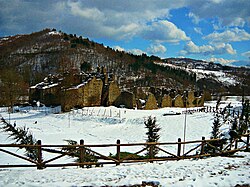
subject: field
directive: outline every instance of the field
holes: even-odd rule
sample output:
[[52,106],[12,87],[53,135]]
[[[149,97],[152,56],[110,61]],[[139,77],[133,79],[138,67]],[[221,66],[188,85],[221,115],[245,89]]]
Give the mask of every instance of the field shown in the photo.
[[[62,114],[48,114],[44,108],[28,109],[10,115],[2,109],[0,114],[7,120],[19,126],[26,126],[33,134],[36,139],[40,139],[43,144],[67,144],[64,140],[71,139],[79,142],[82,138],[86,144],[114,144],[118,138],[123,143],[143,143],[146,139],[146,130],[144,125],[144,121],[148,116],[152,116],[156,117],[157,123],[161,128],[159,142],[176,142],[178,138],[184,139],[184,125],[186,120],[186,141],[193,140],[201,140],[202,136],[209,138],[214,117],[212,113],[196,112],[191,114],[171,115],[164,116],[163,114],[173,112],[179,112],[181,113],[187,109],[175,108],[166,108],[155,110],[131,110],[122,108],[108,107],[94,107],[81,109]],[[41,170],[23,168],[5,169],[0,169],[0,186],[116,186],[140,184],[144,181],[155,181],[159,182],[161,186],[234,186],[238,184],[250,184],[249,164],[250,158],[250,154],[245,152],[240,152],[233,157],[218,157],[195,160],[187,160],[133,164],[122,164],[118,166],[113,165],[90,169],[73,167],[63,168],[48,168]],[[14,164],[23,163],[24,161],[10,156],[0,151],[0,164]],[[13,142],[5,132],[1,132],[0,141],[1,144],[9,143]],[[222,107],[231,102],[233,107],[242,105],[232,97],[223,102]],[[99,151],[106,155],[113,154],[113,149],[103,148]],[[137,152],[133,146],[121,151],[133,152]],[[227,131],[229,126],[226,124],[222,126],[221,131]],[[169,147],[169,151],[176,152],[176,147]],[[205,104],[210,106],[214,106],[215,102]],[[22,153],[22,150],[12,149],[18,153]],[[71,158],[64,158],[61,162],[66,160]]]

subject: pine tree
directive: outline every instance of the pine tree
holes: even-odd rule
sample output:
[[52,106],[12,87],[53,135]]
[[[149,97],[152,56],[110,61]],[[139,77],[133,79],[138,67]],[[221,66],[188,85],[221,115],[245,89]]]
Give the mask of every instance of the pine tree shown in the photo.
[[250,111],[249,100],[245,100],[243,104],[242,102],[242,111],[241,115],[239,119],[239,123],[238,134],[241,134],[239,135],[246,133],[247,129],[248,131],[250,119],[249,116]]
[[[147,120],[144,121],[145,127],[146,129],[147,127],[147,133],[146,131],[147,138],[146,142],[158,142],[158,141],[160,137],[161,136],[157,133],[159,132],[161,128],[160,129],[156,123],[156,118],[151,116],[149,116]],[[158,152],[158,150],[154,145],[153,150],[153,156],[155,156]],[[150,156],[150,150],[148,150],[148,153],[147,151],[146,156]]]
[[[76,157],[76,158],[75,162],[79,163],[80,161],[80,151],[77,147],[74,147],[70,148],[64,148],[63,151],[65,151],[70,154],[68,155],[74,158]],[[84,159],[83,161],[86,162],[97,162],[98,160],[92,152],[88,150],[85,150]],[[78,141],[70,140],[63,140],[65,141],[69,144],[67,145],[78,145],[77,142]]]
[[[7,122],[2,116],[1,121],[3,124],[3,125],[0,129],[2,129],[2,131],[9,133],[9,135],[8,137],[13,139],[15,144],[30,145],[36,145],[37,143],[36,139],[33,136],[29,129],[25,127],[16,127],[15,123],[14,125],[13,125],[8,122]],[[31,147],[25,147],[25,156],[33,160],[37,160],[38,159],[37,155],[37,149],[35,149]]]
[[217,113],[215,116],[212,128],[211,137],[211,139],[215,139],[219,138],[220,132],[220,128],[222,125],[220,122],[220,114]]

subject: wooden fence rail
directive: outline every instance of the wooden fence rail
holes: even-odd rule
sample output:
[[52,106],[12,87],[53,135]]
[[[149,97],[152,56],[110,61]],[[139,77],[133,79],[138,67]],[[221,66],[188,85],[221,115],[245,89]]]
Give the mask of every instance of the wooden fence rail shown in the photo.
[[182,114],[188,113],[186,114],[191,114],[199,112],[212,113],[221,113],[225,112],[229,113],[232,117],[237,117],[239,118],[240,116],[242,111],[239,109],[237,110],[233,108],[218,108],[210,106],[203,106],[205,107],[201,107],[194,109],[188,109],[184,111],[182,111]]
[[[37,167],[37,169],[43,169],[47,167],[63,167],[70,166],[89,167],[93,165],[98,166],[106,164],[114,164],[118,165],[122,163],[147,162],[177,160],[195,158],[202,158],[210,156],[224,156],[232,154],[238,151],[249,151],[249,144],[250,134],[249,131],[247,133],[235,139],[226,141],[222,139],[211,139],[207,140],[203,137],[199,140],[182,142],[180,137],[177,142],[170,142],[162,143],[158,142],[138,143],[132,143],[124,144],[119,140],[114,144],[85,144],[83,139],[78,145],[43,145],[40,139],[36,145],[5,144],[0,144],[0,152],[8,154],[9,156],[13,156],[28,162],[31,164],[10,164],[0,165],[0,168],[21,167]],[[36,150],[37,156],[36,161],[5,149],[5,148],[29,148]],[[78,158],[78,162],[58,164],[53,164],[52,162],[66,156],[74,156]],[[110,147],[116,148],[115,154],[107,156],[93,149],[97,148],[112,148]],[[141,148],[137,152],[124,155],[121,151],[122,150],[126,151],[126,147],[134,147],[136,146]],[[49,154],[57,154],[57,155],[47,160],[43,160],[43,152]],[[86,159],[87,153],[94,155],[97,161],[87,161]],[[164,146],[176,146],[176,154],[168,150]],[[182,154],[181,155],[183,145],[191,145],[189,150]],[[154,155],[153,150],[157,150],[166,155],[162,156],[158,156]],[[79,155],[75,155],[75,151],[78,151]],[[145,152],[148,152],[147,156],[145,156]],[[144,152],[144,156],[140,155]]]

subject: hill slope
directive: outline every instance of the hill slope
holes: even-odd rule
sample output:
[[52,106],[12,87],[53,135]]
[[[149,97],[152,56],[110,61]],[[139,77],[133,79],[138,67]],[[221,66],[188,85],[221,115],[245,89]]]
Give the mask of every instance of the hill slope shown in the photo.
[[[109,72],[115,74],[122,88],[132,90],[134,86],[139,87],[161,87],[183,89],[191,88],[200,89],[207,89],[212,92],[230,92],[234,94],[241,94],[241,83],[245,80],[244,85],[249,85],[249,69],[243,68],[234,68],[213,64],[199,60],[187,59],[179,59],[171,58],[163,60],[155,56],[148,56],[144,54],[138,56],[122,51],[114,50],[108,46],[106,47],[102,44],[91,41],[88,38],[78,37],[72,34],[67,34],[60,31],[58,32],[54,29],[46,29],[38,32],[25,35],[17,35],[0,39],[0,65],[1,73],[9,69],[17,71],[27,85],[33,85],[41,81],[46,75],[51,74],[63,73],[67,71],[76,73],[82,71],[87,71],[94,70],[99,66],[106,66]],[[158,63],[173,64],[184,67],[197,67],[198,63],[203,64],[207,64],[206,68],[218,71],[227,71],[227,74],[232,74],[238,80],[236,84],[230,85],[224,83],[205,76],[201,79],[197,79],[197,72],[184,70],[175,66],[162,66]],[[248,86],[245,86],[245,90],[249,91]]]

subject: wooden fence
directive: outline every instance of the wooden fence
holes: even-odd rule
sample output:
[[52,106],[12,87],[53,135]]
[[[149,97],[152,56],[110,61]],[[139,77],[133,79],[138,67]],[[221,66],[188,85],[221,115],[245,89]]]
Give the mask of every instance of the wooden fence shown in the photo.
[[233,108],[218,108],[210,106],[206,106],[202,107],[193,109],[189,109],[182,111],[182,114],[188,113],[186,114],[191,114],[199,112],[212,113],[224,113],[226,112],[233,117],[237,117],[239,118],[241,114],[241,110],[236,110]]
[[[78,145],[42,145],[41,140],[38,140],[37,145],[4,144],[0,144],[0,152],[8,154],[9,156],[13,156],[28,162],[31,164],[10,164],[0,165],[0,168],[23,167],[37,167],[37,169],[43,169],[49,167],[56,167],[77,166],[81,167],[101,166],[107,164],[116,164],[116,165],[128,163],[143,162],[165,161],[198,158],[202,158],[212,156],[227,156],[239,151],[249,151],[249,140],[250,134],[248,130],[248,133],[229,141],[229,139],[226,144],[224,139],[218,139],[206,140],[203,136],[201,140],[182,142],[180,137],[177,142],[160,143],[156,142],[122,144],[119,139],[115,144],[108,144],[86,145],[82,139]],[[36,161],[8,150],[10,148],[27,148],[35,150],[37,156]],[[79,161],[75,162],[59,164],[51,163],[65,156],[71,156],[73,155],[71,151],[64,151],[66,150],[77,150],[79,154],[77,157]],[[94,150],[96,148],[113,148],[116,150],[114,154],[108,156]],[[126,147],[135,147],[134,146],[141,147],[137,152],[124,155],[120,150],[126,151]],[[85,157],[90,153],[96,158],[96,161],[86,161]],[[43,153],[50,154],[57,154],[57,156],[53,155],[53,157],[47,160],[43,160]],[[175,146],[177,151],[174,153],[167,150],[166,146]],[[154,156],[153,150],[157,150],[165,156]],[[185,152],[183,151],[184,145],[189,145],[190,149]],[[149,156],[138,156],[142,153],[145,155],[145,152],[149,152]]]

